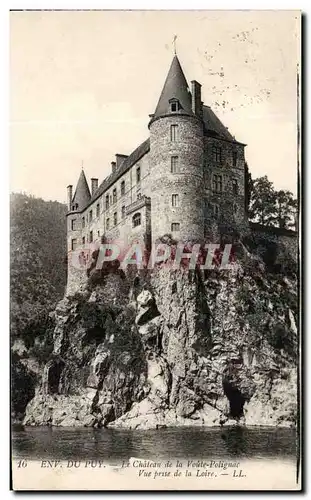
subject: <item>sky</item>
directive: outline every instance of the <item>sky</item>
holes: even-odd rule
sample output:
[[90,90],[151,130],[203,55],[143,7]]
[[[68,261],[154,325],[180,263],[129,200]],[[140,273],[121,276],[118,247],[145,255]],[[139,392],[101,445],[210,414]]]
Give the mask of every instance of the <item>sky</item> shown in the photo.
[[148,137],[149,114],[154,113],[174,52],[172,42],[175,34],[177,54],[188,82],[195,79],[202,84],[202,100],[213,109],[237,140],[247,144],[245,154],[253,177],[267,175],[277,189],[288,189],[297,194],[297,70],[300,60],[300,14],[296,11],[23,11],[10,13],[10,190],[34,195],[47,200],[66,202],[66,186],[77,182],[82,164],[88,179],[98,177],[100,183],[109,173],[116,153],[129,154]]

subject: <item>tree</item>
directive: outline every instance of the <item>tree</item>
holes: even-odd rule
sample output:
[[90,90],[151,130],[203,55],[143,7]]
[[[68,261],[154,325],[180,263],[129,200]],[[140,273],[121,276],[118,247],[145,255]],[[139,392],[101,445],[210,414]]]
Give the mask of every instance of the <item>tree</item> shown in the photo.
[[245,169],[244,173],[245,177],[245,209],[248,214],[253,188],[253,180],[247,163],[245,163]]
[[267,176],[257,178],[253,182],[253,188],[251,193],[249,215],[250,219],[261,224],[270,226],[274,224],[275,220],[276,208],[276,194],[274,188],[273,183],[268,180]]
[[297,200],[293,198],[293,194],[287,190],[281,190],[276,192],[276,222],[278,227],[283,228],[288,228],[295,227],[295,220],[297,212]]
[[10,205],[11,213],[10,278],[10,298],[11,326],[12,338],[25,335],[34,337],[41,324],[45,324],[48,319],[49,311],[53,309],[64,293],[66,282],[66,205],[57,202],[47,201],[23,194],[16,193],[11,195]]
[[297,212],[297,201],[289,190],[282,190],[276,191],[274,188],[273,183],[268,180],[267,176],[257,178],[253,181],[250,199],[249,218],[253,221],[264,225],[277,227],[287,229],[295,227],[295,220]]

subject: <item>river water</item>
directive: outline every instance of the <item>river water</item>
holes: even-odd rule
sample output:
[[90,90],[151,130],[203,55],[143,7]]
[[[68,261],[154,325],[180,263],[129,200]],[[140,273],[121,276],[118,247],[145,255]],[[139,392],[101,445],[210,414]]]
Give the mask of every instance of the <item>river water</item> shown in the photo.
[[184,458],[191,459],[240,459],[277,460],[295,463],[297,454],[296,445],[297,438],[295,429],[269,428],[193,428],[189,427],[152,430],[128,430],[73,428],[30,427],[12,431],[12,449],[14,458],[22,458],[32,460],[54,459],[65,460],[84,460],[89,459],[96,460],[100,459],[112,465],[117,465],[124,460],[134,457],[151,460],[159,460]]

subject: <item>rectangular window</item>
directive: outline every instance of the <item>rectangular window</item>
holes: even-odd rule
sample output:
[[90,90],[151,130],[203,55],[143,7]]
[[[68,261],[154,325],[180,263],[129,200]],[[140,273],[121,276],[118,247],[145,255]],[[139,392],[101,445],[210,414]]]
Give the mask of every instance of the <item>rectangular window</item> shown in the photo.
[[89,222],[91,222],[93,218],[92,210],[90,210],[89,215]]
[[180,231],[180,223],[172,223],[171,226],[171,231],[174,232]]
[[117,224],[117,212],[115,212],[114,215],[114,226],[118,225]]
[[121,195],[122,197],[125,193],[125,183],[124,179],[121,183]]
[[71,230],[75,230],[77,229],[76,224],[76,219],[72,219],[71,222]]
[[238,183],[237,179],[233,179],[232,182],[232,186],[233,194],[238,194]]
[[173,194],[172,197],[172,206],[175,207],[179,207],[179,195],[177,194]]
[[140,167],[137,167],[136,172],[136,182],[139,183],[140,183],[141,179],[141,171]]
[[82,217],[82,228],[85,228],[85,217]]
[[93,231],[90,231],[89,236],[89,242],[92,243],[93,241]]
[[214,174],[213,176],[212,187],[212,191],[215,193],[221,193],[223,188],[222,181],[222,175],[218,175]]
[[237,164],[237,152],[235,151],[233,151],[233,166],[236,166]]
[[76,250],[77,246],[77,239],[72,239],[71,242],[71,250],[74,251]]
[[212,207],[213,211],[213,215],[216,217],[220,216],[219,215],[219,205],[215,204],[213,204]]
[[222,162],[221,161],[221,148],[216,146],[214,146],[213,149],[214,161],[218,163]]
[[178,156],[172,156],[171,159],[171,173],[177,173],[178,171]]
[[85,236],[83,236],[82,239],[82,244],[84,247],[85,243]]
[[109,195],[106,195],[106,201],[105,202],[106,210],[109,209]]
[[125,216],[125,206],[122,206],[121,212],[121,216],[123,220]]
[[113,203],[115,204],[117,201],[117,190],[115,187],[113,190]]
[[109,217],[106,221],[106,230],[109,230],[110,226],[110,221]]
[[170,139],[173,143],[174,142],[178,140],[178,125],[174,124],[170,126]]
[[100,215],[100,206],[99,202],[96,206],[96,217],[98,218]]
[[137,198],[137,199],[141,199],[141,195],[142,197],[141,192],[141,191],[142,190],[138,189],[136,194]]

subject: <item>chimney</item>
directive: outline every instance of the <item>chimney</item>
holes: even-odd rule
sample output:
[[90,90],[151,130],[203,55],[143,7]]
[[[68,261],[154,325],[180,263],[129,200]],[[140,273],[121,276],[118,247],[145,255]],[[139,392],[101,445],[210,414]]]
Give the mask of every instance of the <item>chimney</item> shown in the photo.
[[119,167],[128,156],[129,155],[118,154],[114,155],[116,156],[116,168],[118,169]]
[[91,195],[93,196],[95,192],[98,188],[98,178],[91,178]]
[[72,209],[72,201],[73,187],[72,185],[68,185],[67,188],[67,199],[68,211],[71,211]]
[[113,161],[111,163],[112,174],[114,174],[116,170],[116,163],[117,162]]
[[191,83],[192,104],[192,110],[194,114],[200,118],[202,117],[202,111],[201,90],[201,84],[194,80]]

